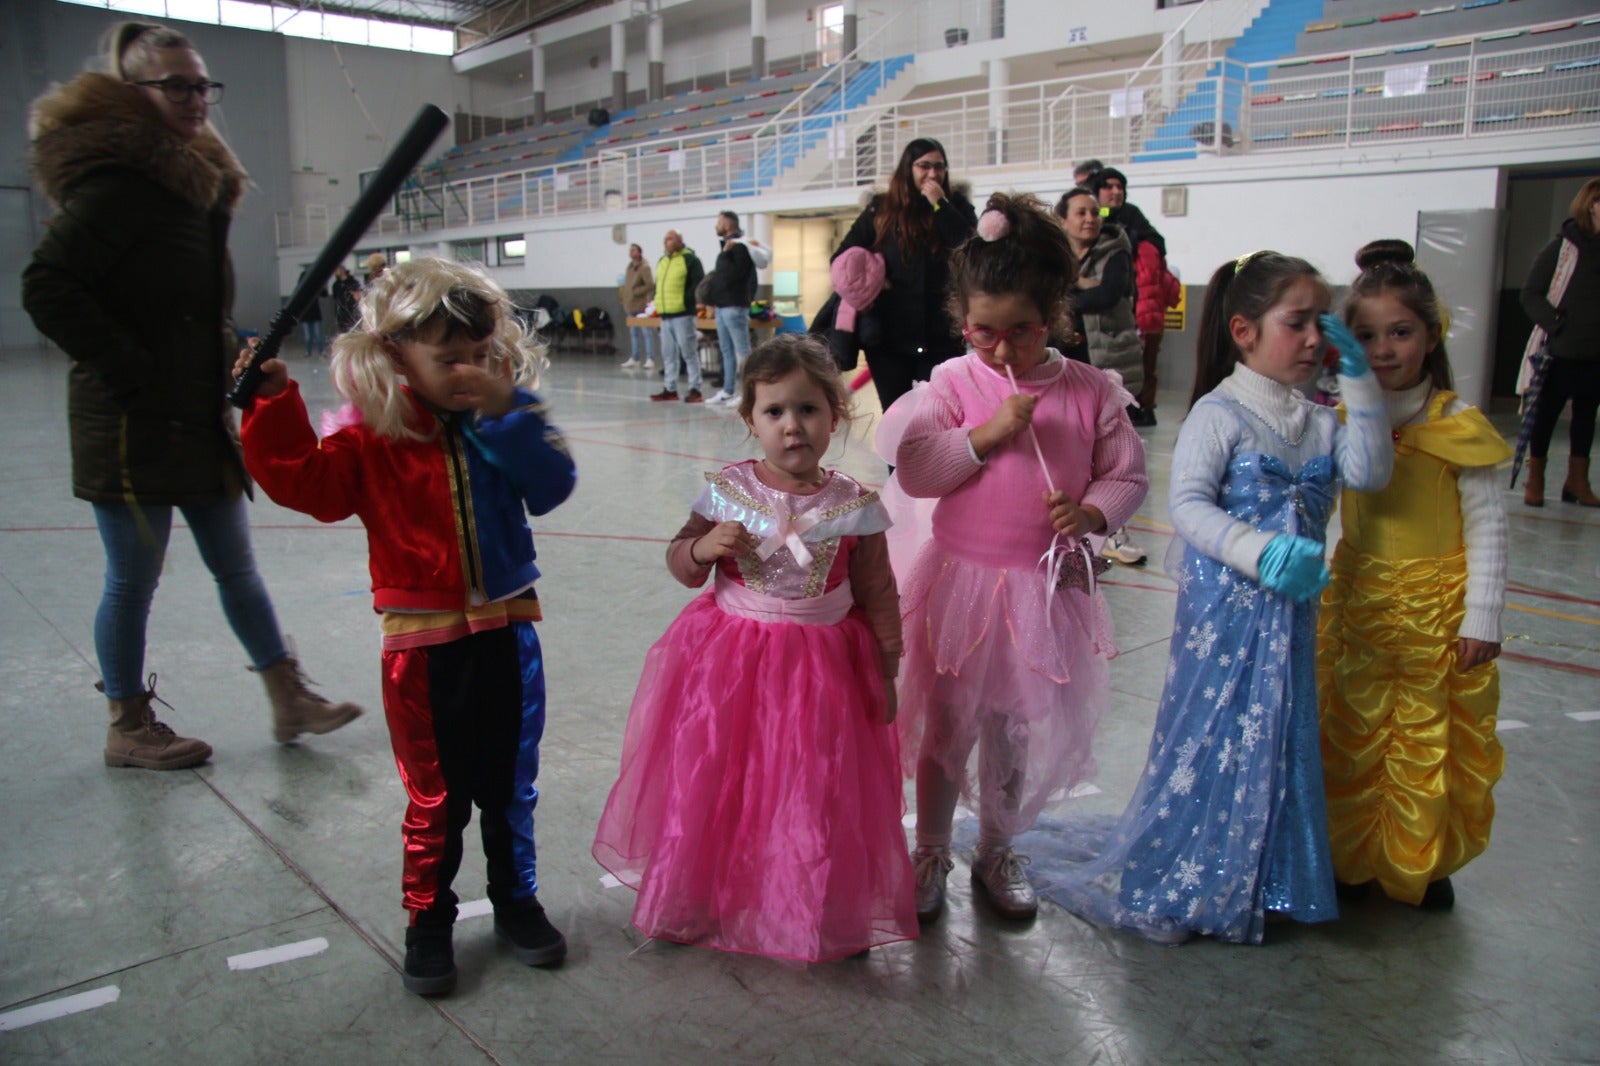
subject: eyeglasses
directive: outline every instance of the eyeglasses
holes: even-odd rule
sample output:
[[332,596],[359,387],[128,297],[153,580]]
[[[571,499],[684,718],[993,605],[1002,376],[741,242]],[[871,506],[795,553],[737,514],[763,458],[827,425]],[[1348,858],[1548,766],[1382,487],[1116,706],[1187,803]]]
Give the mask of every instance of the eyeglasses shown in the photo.
[[166,99],[175,104],[185,104],[191,95],[197,95],[207,104],[217,104],[223,96],[224,84],[212,81],[187,82],[177,77],[164,79],[132,82],[137,86],[159,88]]
[[967,342],[976,350],[987,352],[995,350],[1003,339],[1013,347],[1018,347],[1036,342],[1047,333],[1047,326],[1042,325],[1020,325],[1003,332],[985,327],[964,327],[962,333]]
[[913,164],[913,169],[925,171],[930,171],[943,173],[947,171],[948,167],[947,163],[941,162],[922,162],[920,161]]

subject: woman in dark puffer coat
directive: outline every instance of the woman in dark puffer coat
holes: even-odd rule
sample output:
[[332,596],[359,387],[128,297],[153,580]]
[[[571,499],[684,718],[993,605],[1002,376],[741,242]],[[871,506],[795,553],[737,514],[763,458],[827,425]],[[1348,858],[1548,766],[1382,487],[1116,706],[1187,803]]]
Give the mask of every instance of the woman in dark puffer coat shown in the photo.
[[267,686],[276,740],[337,729],[362,713],[354,704],[333,705],[308,689],[296,659],[290,656],[252,556],[244,495],[249,488],[225,394],[236,345],[230,318],[233,277],[226,246],[229,223],[249,176],[208,122],[208,106],[222,93],[187,37],[161,26],[123,22],[108,33],[106,73],[85,73],[36,100],[31,120],[32,166],[56,213],[23,276],[23,301],[36,326],[70,357],[68,404],[74,494],[92,504],[107,557],[106,582],[93,629],[111,721],[104,757],[108,765],[171,770],[203,763],[212,751],[204,741],[175,735],[152,711],[153,680],[143,681],[146,624],[170,533],[173,507],[181,510],[218,585],[226,617]]

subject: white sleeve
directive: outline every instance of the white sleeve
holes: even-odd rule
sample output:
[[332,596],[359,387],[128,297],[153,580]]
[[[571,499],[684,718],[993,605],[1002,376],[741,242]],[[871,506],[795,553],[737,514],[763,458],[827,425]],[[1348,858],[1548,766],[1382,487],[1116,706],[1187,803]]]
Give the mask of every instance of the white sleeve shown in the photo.
[[1377,492],[1386,486],[1392,474],[1394,456],[1392,430],[1383,391],[1371,372],[1355,378],[1340,375],[1339,383],[1347,414],[1346,422],[1335,433],[1334,458],[1345,487],[1364,492]]
[[1501,616],[1504,604],[1507,567],[1507,519],[1495,466],[1464,468],[1458,475],[1467,567],[1465,598],[1466,610],[1459,636],[1497,644],[1502,642]]
[[1169,512],[1177,535],[1196,550],[1219,561],[1255,580],[1259,575],[1257,565],[1260,554],[1276,534],[1260,532],[1248,523],[1237,519],[1219,506],[1218,499],[1227,469],[1239,442],[1238,424],[1221,407],[1219,402],[1196,404],[1181,426],[1173,457],[1169,495]]

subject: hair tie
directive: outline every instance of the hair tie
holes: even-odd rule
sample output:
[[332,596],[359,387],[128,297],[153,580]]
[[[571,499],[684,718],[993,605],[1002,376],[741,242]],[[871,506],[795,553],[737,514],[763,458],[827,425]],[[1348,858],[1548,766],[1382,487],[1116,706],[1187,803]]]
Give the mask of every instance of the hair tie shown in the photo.
[[1264,250],[1256,250],[1238,257],[1235,262],[1235,276],[1242,272],[1250,261],[1255,257],[1259,255],[1264,254]]
[[986,241],[992,242],[1005,237],[1011,233],[1011,222],[1004,212],[997,209],[991,208],[983,213],[978,220],[976,228],[977,234]]

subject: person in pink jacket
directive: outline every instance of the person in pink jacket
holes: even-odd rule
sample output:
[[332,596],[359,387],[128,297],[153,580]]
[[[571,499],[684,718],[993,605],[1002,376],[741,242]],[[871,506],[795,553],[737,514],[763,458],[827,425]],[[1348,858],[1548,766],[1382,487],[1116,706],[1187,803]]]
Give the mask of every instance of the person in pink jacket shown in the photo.
[[1143,447],[1126,414],[1130,394],[1100,369],[1063,358],[1046,340],[1066,327],[1072,271],[1068,238],[1035,197],[994,194],[970,238],[952,257],[952,317],[961,323],[970,352],[936,367],[896,452],[896,479],[910,497],[936,498],[931,535],[903,583],[901,604],[905,649],[900,694],[903,763],[916,780],[917,908],[919,920],[933,921],[944,907],[955,806],[963,793],[977,801],[980,825],[972,872],[974,887],[1002,917],[1025,920],[1036,914],[1035,892],[1011,843],[1046,807],[1094,772],[1091,737],[1109,701],[1108,661],[1117,651],[1085,535],[1119,528],[1142,502],[1148,488]]

